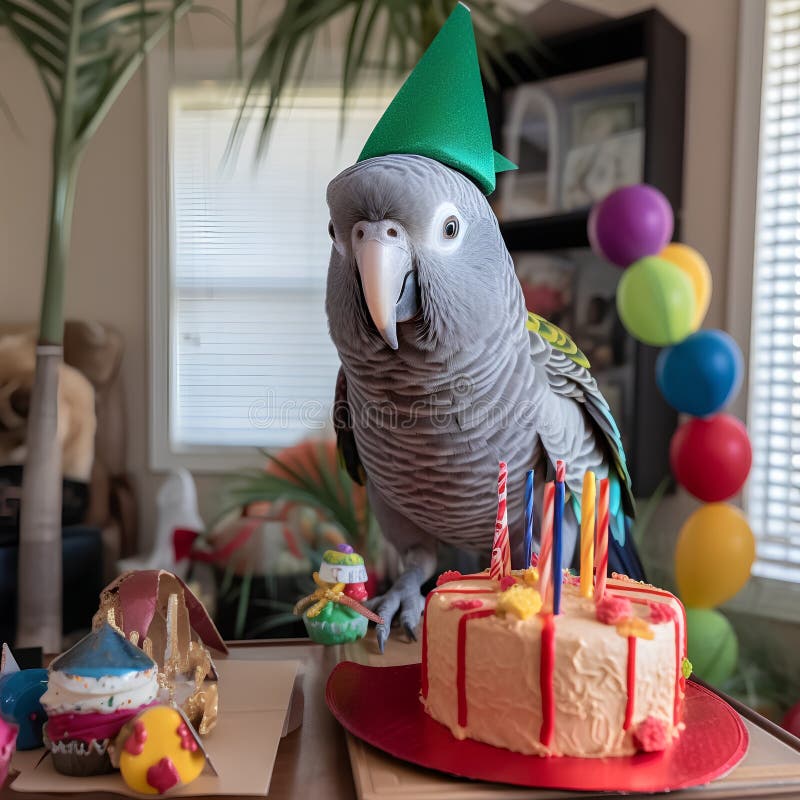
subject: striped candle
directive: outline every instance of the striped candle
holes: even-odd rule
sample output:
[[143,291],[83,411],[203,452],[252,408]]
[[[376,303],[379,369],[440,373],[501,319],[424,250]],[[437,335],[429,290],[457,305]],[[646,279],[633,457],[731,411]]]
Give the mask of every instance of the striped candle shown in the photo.
[[511,572],[510,558],[510,547],[507,516],[507,466],[506,462],[500,462],[498,478],[498,501],[497,514],[490,569],[490,578],[498,580]]
[[531,567],[532,551],[533,524],[534,504],[534,474],[533,470],[529,470],[526,474],[525,503],[525,532],[524,530],[525,558],[523,568]]
[[580,563],[580,592],[583,597],[590,599],[593,595],[593,576],[594,554],[596,486],[595,474],[588,470],[584,476],[582,491],[581,510]]
[[540,531],[540,547],[538,563],[539,575],[539,590],[542,601],[542,608],[544,612],[548,605],[548,593],[550,589],[550,578],[552,567],[552,561],[551,557],[553,538],[553,531],[555,486],[553,482],[548,482],[544,487],[543,508]]
[[603,599],[606,586],[608,563],[609,508],[609,482],[606,477],[600,481],[599,488],[597,529],[597,543],[595,555],[595,589],[594,594],[596,603]]
[[565,463],[558,459],[556,467],[556,477],[555,490],[554,513],[553,545],[552,550],[553,610],[554,615],[560,614],[561,591],[563,582],[562,561],[563,539],[562,535],[565,498]]

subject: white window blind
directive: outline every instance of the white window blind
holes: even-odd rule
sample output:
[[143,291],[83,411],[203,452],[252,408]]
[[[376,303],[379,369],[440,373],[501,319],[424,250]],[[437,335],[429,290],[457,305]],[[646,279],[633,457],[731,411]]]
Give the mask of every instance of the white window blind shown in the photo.
[[748,485],[747,510],[757,541],[757,561],[753,572],[768,578],[800,582],[800,0],[767,0],[760,148],[756,260],[753,282],[753,308],[749,413],[749,427],[753,448],[753,466]]
[[258,113],[248,128],[238,158],[225,163],[224,154],[237,111],[237,101],[208,86],[173,89],[170,102],[171,154],[170,389],[170,442],[173,453],[200,448],[260,446],[277,448],[298,442],[328,425],[339,359],[328,335],[324,304],[325,282],[330,250],[325,192],[328,180],[354,161],[392,95],[389,91],[355,97],[349,107],[344,136],[339,137],[339,100],[335,90],[300,91],[289,107],[278,112],[265,159],[257,163],[252,155],[259,127]]

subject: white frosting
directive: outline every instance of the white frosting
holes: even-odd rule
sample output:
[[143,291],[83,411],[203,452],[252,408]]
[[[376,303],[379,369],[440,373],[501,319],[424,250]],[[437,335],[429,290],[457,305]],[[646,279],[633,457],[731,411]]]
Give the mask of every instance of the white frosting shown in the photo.
[[134,709],[147,705],[155,700],[159,690],[156,667],[151,669],[122,676],[106,676],[99,678],[92,678],[72,675],[58,671],[50,671],[48,678],[48,687],[41,699],[42,705],[49,714],[70,713],[110,713],[127,709]]
[[[596,620],[593,601],[582,598],[575,586],[563,585],[562,613],[554,618],[555,634],[553,685],[555,708],[553,736],[549,750],[539,741],[543,717],[540,672],[542,617],[536,616],[524,621],[510,615],[503,617],[494,615],[471,619],[467,624],[465,671],[468,722],[464,728],[458,723],[457,658],[458,626],[465,612],[451,606],[455,599],[481,600],[484,609],[495,608],[497,594],[454,594],[448,590],[490,588],[489,582],[471,580],[446,583],[447,593],[436,593],[429,601],[426,616],[428,695],[423,701],[429,714],[450,728],[456,738],[471,738],[522,753],[595,757],[635,753],[632,734],[638,723],[651,716],[663,720],[670,735],[677,735],[678,727],[673,725],[678,662],[683,656],[683,612],[678,601],[667,593],[657,595],[634,591],[635,583],[608,580],[608,590],[628,597],[668,603],[676,612],[676,621],[650,624],[654,639],[637,638],[633,720],[627,732],[624,728],[627,700],[628,639],[617,632],[615,625],[606,625]],[[633,603],[635,616],[647,618],[647,605]],[[676,648],[676,633],[680,643],[680,657]]]

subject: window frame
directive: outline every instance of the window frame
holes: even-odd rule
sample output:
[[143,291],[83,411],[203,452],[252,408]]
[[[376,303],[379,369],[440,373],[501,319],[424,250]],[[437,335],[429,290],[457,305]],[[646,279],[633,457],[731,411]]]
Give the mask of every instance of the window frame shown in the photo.
[[[746,366],[744,388],[729,409],[730,413],[749,421],[750,407],[751,377],[749,369],[752,332],[752,314],[741,314],[743,308],[753,309],[753,281],[756,253],[758,203],[760,134],[763,123],[762,91],[765,74],[765,62],[767,0],[749,0],[739,5],[739,37],[737,53],[736,107],[734,120],[729,247],[729,268],[726,303],[726,327],[741,348]],[[800,623],[800,583],[752,575],[745,586],[725,607],[738,612]],[[747,512],[747,495],[745,490],[742,506]]]

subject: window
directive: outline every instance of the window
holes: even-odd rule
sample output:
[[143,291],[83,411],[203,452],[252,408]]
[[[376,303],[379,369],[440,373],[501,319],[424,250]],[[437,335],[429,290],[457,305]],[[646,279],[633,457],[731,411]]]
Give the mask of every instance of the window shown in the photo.
[[747,512],[757,540],[756,576],[800,583],[800,0],[767,0],[764,27],[764,68],[761,92],[761,123],[758,168],[758,208],[756,223],[748,426],[753,446],[753,466],[748,484]]
[[[239,100],[215,84],[200,82],[169,90],[169,182],[151,181],[151,197],[161,189],[167,193],[169,269],[159,270],[158,250],[154,250],[151,276],[168,298],[153,295],[155,342],[151,348],[155,368],[152,447],[154,468],[184,463],[196,468],[220,466],[220,450],[242,461],[241,448],[284,447],[328,429],[339,360],[328,334],[324,300],[330,246],[325,188],[332,177],[352,163],[393,94],[393,88],[359,95],[349,103],[344,134],[339,136],[340,102],[336,87],[300,90],[288,106],[278,112],[265,157],[258,163],[252,156],[260,125],[259,111],[246,131],[237,158],[224,160]],[[159,327],[167,329],[160,337],[167,354],[158,351]],[[157,203],[150,222],[158,227]],[[159,412],[169,424],[158,423]]]

